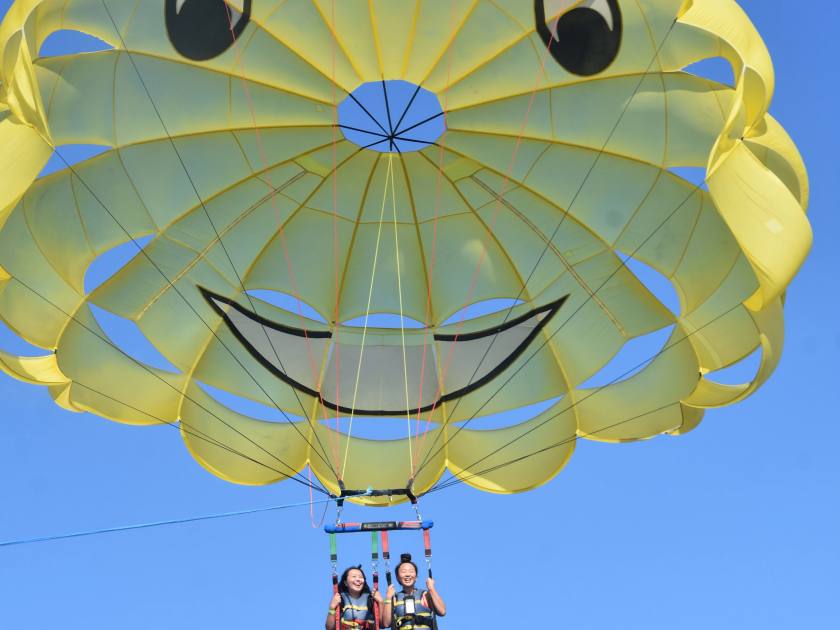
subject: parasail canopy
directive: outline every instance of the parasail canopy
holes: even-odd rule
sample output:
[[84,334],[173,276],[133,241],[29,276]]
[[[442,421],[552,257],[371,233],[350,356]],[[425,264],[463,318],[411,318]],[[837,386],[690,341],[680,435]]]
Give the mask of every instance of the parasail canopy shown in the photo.
[[[176,424],[193,456],[214,474],[237,483],[264,484],[299,475],[308,465],[325,488],[404,487],[410,478],[417,493],[428,491],[447,471],[478,489],[508,494],[545,483],[567,464],[578,437],[616,443],[695,429],[706,409],[735,403],[755,391],[776,368],[783,344],[783,294],[809,251],[808,179],[796,147],[768,110],[773,89],[772,62],[755,28],[733,0],[163,0],[16,0],[0,27],[0,316],[19,337],[45,350],[40,357],[0,353],[0,367],[18,379],[47,387],[59,406],[135,425]],[[667,342],[638,369],[597,387],[588,384],[629,342],[665,330]],[[108,334],[101,311],[130,322],[172,367],[152,367]],[[101,40],[104,50],[47,57],[42,43],[61,31],[80,31]],[[751,382],[725,386],[708,376],[759,350],[761,363]],[[85,281],[96,262],[121,247],[131,258],[96,287]],[[722,56],[734,70],[731,86],[694,74],[696,62]],[[633,270],[633,263],[650,270],[675,290],[679,305],[666,305]],[[101,146],[102,153],[74,165],[63,156],[67,145]],[[39,175],[54,153],[65,168]],[[702,186],[683,176],[691,169],[702,170]]]

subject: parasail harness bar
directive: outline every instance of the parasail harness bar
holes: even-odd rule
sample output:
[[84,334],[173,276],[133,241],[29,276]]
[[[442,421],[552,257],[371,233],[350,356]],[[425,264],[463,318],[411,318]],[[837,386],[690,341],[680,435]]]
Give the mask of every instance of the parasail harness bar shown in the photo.
[[326,525],[324,529],[327,534],[356,533],[367,531],[378,532],[410,530],[426,530],[431,529],[434,525],[433,521],[424,520],[422,521],[388,521],[366,522],[352,523],[350,522],[333,525]]
[[331,494],[330,497],[336,500],[337,511],[336,520],[336,525],[341,524],[341,515],[344,505],[346,499],[350,499],[358,497],[387,497],[390,499],[396,496],[408,498],[415,510],[418,522],[423,520],[419,511],[418,499],[413,490],[413,479],[410,479],[407,485],[403,488],[381,489],[374,489],[370,487],[365,490],[347,489],[343,481],[339,479],[340,495],[335,495]]

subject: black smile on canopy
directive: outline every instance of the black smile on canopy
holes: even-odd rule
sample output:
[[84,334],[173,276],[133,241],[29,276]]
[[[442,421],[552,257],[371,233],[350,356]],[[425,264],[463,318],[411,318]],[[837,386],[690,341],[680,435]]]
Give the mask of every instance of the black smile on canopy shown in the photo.
[[[512,364],[530,345],[566,301],[566,296],[491,327],[475,331],[465,331],[459,324],[428,337],[424,331],[407,340],[400,335],[377,334],[378,341],[368,340],[363,346],[353,341],[352,331],[344,330],[334,339],[331,331],[303,329],[280,323],[261,316],[230,299],[202,288],[202,295],[225,323],[228,329],[255,360],[279,379],[306,394],[319,398],[325,407],[344,413],[353,413],[368,416],[393,416],[430,411],[445,402],[459,398],[492,381]],[[321,382],[312,368],[312,356],[319,362],[325,355],[327,359]],[[404,380],[406,373],[412,386],[406,391]],[[363,369],[357,374],[356,367],[364,361]]]

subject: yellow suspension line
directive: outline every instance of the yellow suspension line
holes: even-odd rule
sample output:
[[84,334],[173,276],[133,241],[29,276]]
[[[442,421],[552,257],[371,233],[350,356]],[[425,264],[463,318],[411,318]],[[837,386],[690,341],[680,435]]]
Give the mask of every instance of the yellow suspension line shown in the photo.
[[388,183],[392,176],[392,161],[389,155],[389,159],[380,212],[379,222],[368,297],[363,329],[362,342],[360,350],[350,415],[350,421],[347,434],[347,440],[342,468],[341,478],[344,478],[349,457],[349,450],[352,433],[352,428],[354,417],[362,364],[371,305],[380,245],[381,235],[388,190]]
[[400,315],[400,325],[403,361],[405,395],[406,417],[408,433],[409,469],[411,469],[413,464],[413,449],[411,437],[411,420],[409,406],[409,397],[405,335],[403,300],[401,281],[400,251],[398,234],[397,209],[395,190],[395,181],[392,173],[391,185],[395,245],[395,252]]

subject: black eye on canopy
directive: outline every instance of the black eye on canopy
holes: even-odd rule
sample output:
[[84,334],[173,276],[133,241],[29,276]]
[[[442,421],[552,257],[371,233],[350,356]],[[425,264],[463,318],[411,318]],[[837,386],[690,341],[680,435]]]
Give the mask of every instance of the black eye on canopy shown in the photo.
[[165,0],[165,20],[169,39],[177,51],[184,57],[198,61],[205,61],[220,55],[230,48],[243,32],[250,18],[252,0],[245,0],[242,14],[230,7],[225,0]]
[[622,38],[622,17],[617,0],[590,0],[561,15],[559,19],[550,24],[546,22],[545,0],[535,0],[536,29],[554,59],[570,73],[581,76],[591,76],[603,71],[617,58]]

